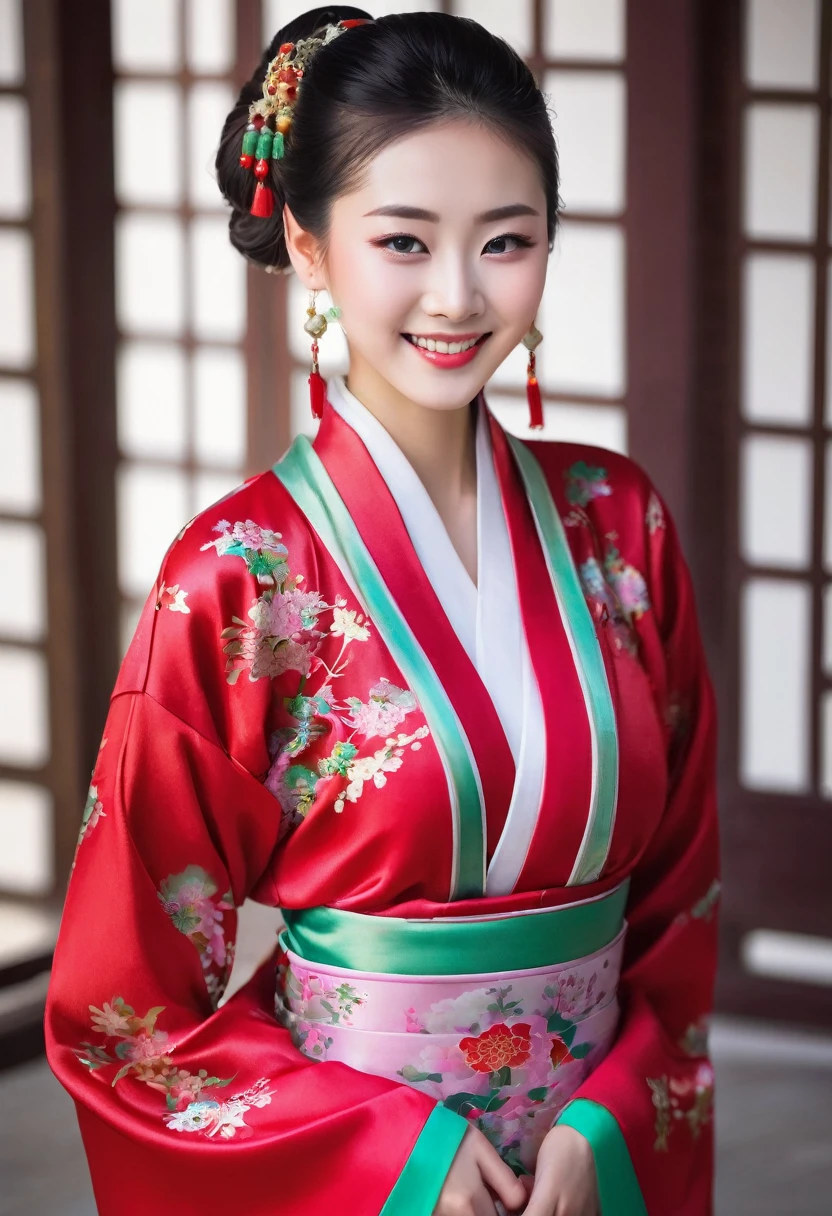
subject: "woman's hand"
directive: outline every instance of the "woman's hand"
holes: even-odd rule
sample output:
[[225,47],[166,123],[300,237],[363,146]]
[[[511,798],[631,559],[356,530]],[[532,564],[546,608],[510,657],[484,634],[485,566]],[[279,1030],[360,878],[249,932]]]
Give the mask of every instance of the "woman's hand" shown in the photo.
[[572,1127],[555,1125],[547,1134],[540,1148],[535,1169],[535,1177],[528,1205],[524,1211],[524,1216],[600,1216],[600,1205],[595,1164],[590,1142]]
[[526,1189],[479,1129],[469,1126],[457,1151],[432,1216],[496,1216],[494,1194],[509,1212],[521,1210],[527,1196]]

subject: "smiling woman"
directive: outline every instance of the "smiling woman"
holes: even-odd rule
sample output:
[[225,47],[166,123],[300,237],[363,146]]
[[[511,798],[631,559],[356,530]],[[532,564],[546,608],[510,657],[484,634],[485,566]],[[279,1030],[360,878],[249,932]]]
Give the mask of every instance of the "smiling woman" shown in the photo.
[[[147,1213],[164,1193],[206,1194],[213,1208],[262,1216],[350,1211],[353,1216],[491,1216],[503,1209],[533,1216],[709,1216],[712,1177],[711,1074],[705,1035],[712,1000],[718,899],[714,705],[687,567],[665,505],[643,470],[628,458],[585,445],[518,441],[490,413],[482,388],[519,342],[530,349],[529,400],[534,405],[534,324],[558,221],[558,159],[545,102],[530,71],[511,47],[472,21],[429,12],[370,19],[361,9],[312,9],[277,34],[225,123],[217,164],[235,247],[256,266],[294,272],[310,293],[311,404],[321,423],[313,445],[301,436],[275,465],[184,526],[168,551],[119,676],[89,796],[54,967],[47,1021],[49,1061],[76,1101],[101,1214]],[[273,957],[225,1004],[238,909],[247,897],[281,908],[286,926]],[[319,378],[316,342],[331,319],[340,321],[349,345],[349,377]],[[314,293],[325,288],[336,305],[326,316],[315,312]]]

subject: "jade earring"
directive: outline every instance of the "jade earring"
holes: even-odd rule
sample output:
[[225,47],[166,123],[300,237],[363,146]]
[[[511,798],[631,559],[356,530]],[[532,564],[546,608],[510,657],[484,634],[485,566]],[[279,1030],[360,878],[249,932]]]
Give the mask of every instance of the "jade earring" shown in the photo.
[[333,306],[321,314],[316,311],[317,288],[309,291],[309,303],[306,310],[307,318],[303,328],[312,338],[311,350],[312,364],[309,380],[311,410],[314,418],[318,419],[322,418],[326,389],[325,382],[319,373],[318,355],[319,351],[318,340],[326,331],[329,320],[337,320],[342,313],[338,306]]

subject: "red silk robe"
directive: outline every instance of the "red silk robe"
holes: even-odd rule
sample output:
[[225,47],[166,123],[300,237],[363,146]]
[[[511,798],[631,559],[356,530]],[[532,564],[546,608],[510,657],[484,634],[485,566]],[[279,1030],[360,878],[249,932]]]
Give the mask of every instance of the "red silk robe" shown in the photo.
[[[620,1027],[614,1046],[574,1096],[613,1115],[643,1197],[643,1208],[618,1206],[614,1190],[602,1188],[603,1216],[708,1216],[712,1190],[712,1074],[705,1041],[715,973],[718,881],[714,699],[700,640],[693,591],[672,519],[646,474],[629,458],[583,444],[533,442],[589,606],[615,711],[619,756],[614,823],[600,875],[577,886],[570,879],[585,831],[594,760],[585,702],[524,487],[505,434],[492,418],[491,432],[523,620],[545,716],[546,764],[539,814],[520,876],[509,895],[451,898],[454,844],[447,778],[425,717],[373,620],[366,617],[331,552],[272,470],[255,477],[187,525],[170,546],[120,671],[92,778],[56,952],[46,1019],[48,1061],[75,1101],[101,1216],[143,1216],[161,1203],[262,1216],[381,1212],[436,1103],[419,1090],[300,1053],[274,1017],[275,959],[268,960],[240,993],[218,1005],[233,960],[236,909],[247,897],[292,910],[322,905],[379,915],[431,917],[553,906],[593,896],[630,879]],[[425,576],[389,490],[356,432],[328,406],[313,446],[398,607],[446,690],[468,739],[483,790],[486,857],[497,847],[513,788],[514,762],[494,705]]]

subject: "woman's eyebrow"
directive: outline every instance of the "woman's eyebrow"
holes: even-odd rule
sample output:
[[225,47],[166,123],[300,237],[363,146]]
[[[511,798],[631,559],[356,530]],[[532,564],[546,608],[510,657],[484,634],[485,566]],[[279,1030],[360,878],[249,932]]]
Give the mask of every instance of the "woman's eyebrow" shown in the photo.
[[[366,213],[364,217],[375,216],[384,216],[405,219],[422,220],[437,223],[442,219],[439,214],[422,208],[401,204],[389,204]],[[490,210],[475,217],[475,223],[488,223],[523,215],[538,216],[539,212],[529,205],[521,203],[515,203]]]

